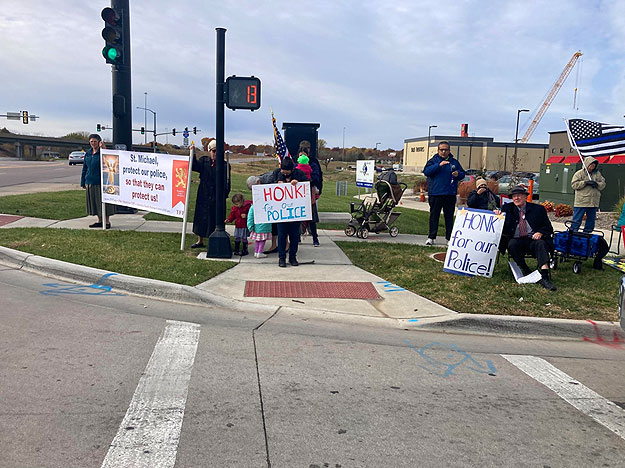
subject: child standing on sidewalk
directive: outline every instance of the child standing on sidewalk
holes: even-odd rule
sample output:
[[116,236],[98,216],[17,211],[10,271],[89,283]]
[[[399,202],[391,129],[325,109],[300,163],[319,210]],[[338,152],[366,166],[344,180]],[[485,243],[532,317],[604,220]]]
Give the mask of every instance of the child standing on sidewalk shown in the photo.
[[263,252],[266,240],[271,239],[272,237],[272,225],[269,223],[255,223],[254,216],[254,206],[252,205],[249,210],[247,220],[247,226],[250,232],[250,237],[255,241],[254,256],[256,258],[263,258],[268,256]]
[[[252,204],[250,200],[245,200],[241,193],[237,193],[232,196],[232,201],[233,205],[229,217],[224,221],[227,223],[234,221],[235,225],[235,231],[234,235],[235,239],[235,248],[234,255],[238,255],[243,256],[248,255],[248,240],[249,232],[247,226],[247,221],[248,213]],[[241,252],[240,249],[241,241],[243,245]]]

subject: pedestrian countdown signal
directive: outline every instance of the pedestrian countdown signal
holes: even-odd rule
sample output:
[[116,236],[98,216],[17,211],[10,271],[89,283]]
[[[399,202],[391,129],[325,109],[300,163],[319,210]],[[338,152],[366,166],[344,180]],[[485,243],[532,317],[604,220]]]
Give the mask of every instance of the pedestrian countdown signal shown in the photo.
[[260,108],[261,88],[261,83],[259,78],[253,77],[243,77],[231,76],[227,78],[225,85],[225,103],[227,107],[234,110],[238,109],[251,110],[256,110]]

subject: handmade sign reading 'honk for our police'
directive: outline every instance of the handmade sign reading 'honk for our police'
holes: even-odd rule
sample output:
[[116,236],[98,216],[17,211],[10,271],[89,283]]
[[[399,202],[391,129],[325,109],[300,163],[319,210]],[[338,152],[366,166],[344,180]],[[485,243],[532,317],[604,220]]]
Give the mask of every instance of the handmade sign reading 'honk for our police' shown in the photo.
[[467,208],[459,208],[456,217],[444,264],[444,271],[462,275],[492,277],[496,256],[505,218],[504,214],[497,215],[490,211]]
[[311,220],[312,216],[310,182],[299,182],[295,185],[289,183],[258,185],[252,186],[252,192],[254,207],[254,221],[258,223],[278,223]]

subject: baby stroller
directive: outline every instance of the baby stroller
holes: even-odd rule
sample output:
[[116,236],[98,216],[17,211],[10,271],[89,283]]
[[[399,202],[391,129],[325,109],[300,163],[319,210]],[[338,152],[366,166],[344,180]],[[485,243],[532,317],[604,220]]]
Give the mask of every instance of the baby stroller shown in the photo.
[[345,234],[349,236],[356,234],[357,237],[365,239],[368,238],[369,232],[376,232],[389,231],[390,237],[396,237],[399,232],[398,228],[393,225],[401,213],[392,211],[400,200],[407,187],[405,183],[392,184],[386,180],[378,180],[375,186],[377,196],[366,196],[360,204],[354,203],[350,203],[350,212],[352,217],[345,229]]

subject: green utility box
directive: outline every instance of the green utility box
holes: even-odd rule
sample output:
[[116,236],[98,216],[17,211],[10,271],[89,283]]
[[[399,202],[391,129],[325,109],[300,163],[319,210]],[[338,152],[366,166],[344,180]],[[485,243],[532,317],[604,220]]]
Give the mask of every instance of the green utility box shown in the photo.
[[567,204],[573,207],[574,197],[574,191],[571,186],[571,181],[573,176],[577,170],[581,169],[581,162],[575,164],[565,163],[541,164],[540,177],[540,202],[550,201],[556,204]]
[[[557,205],[563,203],[574,207],[574,191],[571,186],[571,181],[574,174],[583,167],[580,163],[573,164],[567,163],[555,163],[551,164],[542,164],[540,174],[540,202],[550,201]],[[602,211],[613,211],[614,206],[625,193],[625,164],[600,164],[599,169],[606,181],[606,187],[602,192],[599,209]]]

